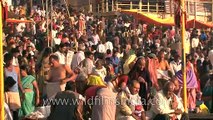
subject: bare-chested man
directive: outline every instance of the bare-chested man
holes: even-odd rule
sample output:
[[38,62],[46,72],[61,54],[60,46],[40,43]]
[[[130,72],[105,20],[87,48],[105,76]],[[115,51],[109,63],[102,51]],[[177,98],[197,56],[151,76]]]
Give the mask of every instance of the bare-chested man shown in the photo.
[[59,60],[58,56],[54,55],[51,55],[49,58],[49,60],[51,67],[49,75],[49,80],[46,82],[48,82],[46,88],[47,86],[47,96],[48,98],[53,97],[56,93],[60,91],[64,91],[65,87],[67,82],[72,81],[74,82],[76,77],[76,75],[70,68],[60,64],[59,61]]

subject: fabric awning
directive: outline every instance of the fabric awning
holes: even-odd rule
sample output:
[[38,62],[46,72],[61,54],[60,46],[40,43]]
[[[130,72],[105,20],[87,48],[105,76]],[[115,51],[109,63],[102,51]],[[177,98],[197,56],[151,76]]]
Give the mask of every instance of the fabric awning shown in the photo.
[[151,24],[166,26],[174,26],[174,19],[175,18],[171,17],[165,19],[157,18],[157,17],[153,15],[148,13],[138,12],[138,10],[122,10],[121,12],[126,14],[134,16],[135,18]]
[[174,26],[174,18],[173,17],[165,18],[167,19],[158,18],[153,15],[146,13],[148,14],[141,12],[137,13],[139,14],[138,18],[148,23],[151,23],[156,25],[169,26]]
[[[121,12],[126,14],[134,16],[135,18],[141,20],[150,24],[153,24],[161,26],[173,26],[175,25],[174,21],[174,17],[164,18],[166,19],[159,18],[149,13],[139,12],[137,11],[139,10],[122,10]],[[207,28],[213,28],[213,23],[209,23],[193,19],[192,20],[188,20],[186,24],[186,28],[194,28],[194,27],[198,29]]]

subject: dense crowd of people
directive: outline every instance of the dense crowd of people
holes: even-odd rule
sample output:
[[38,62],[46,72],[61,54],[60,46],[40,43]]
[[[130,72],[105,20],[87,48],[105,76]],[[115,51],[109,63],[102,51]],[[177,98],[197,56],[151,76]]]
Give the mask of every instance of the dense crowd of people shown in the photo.
[[[52,20],[46,20],[46,11],[39,6],[34,6],[31,10],[28,16],[24,7],[10,8],[10,12],[14,14],[19,15],[21,20],[30,19],[31,23],[4,23],[4,68],[5,90],[5,116],[7,120],[15,120],[27,118],[36,111],[36,107],[43,106],[45,100],[68,100],[68,102],[55,104],[50,102],[51,108],[51,112],[46,118],[50,120],[68,120],[72,119],[77,120],[89,119],[96,120],[144,120],[148,119],[161,120],[174,120],[187,119],[187,114],[184,113],[183,100],[183,89],[181,52],[180,43],[181,39],[178,28],[175,32],[174,27],[163,27],[156,26],[137,20],[130,16],[121,14],[119,16],[109,17],[95,16],[91,13],[87,13],[83,11],[72,11],[69,17],[64,6],[54,6],[52,13],[51,11]],[[187,53],[186,62],[187,81],[188,111],[194,113],[208,113],[213,112],[213,77],[212,73],[213,59],[213,31],[210,29],[197,29],[193,28],[186,31],[186,49]],[[75,104],[71,103],[75,100],[79,102]]]

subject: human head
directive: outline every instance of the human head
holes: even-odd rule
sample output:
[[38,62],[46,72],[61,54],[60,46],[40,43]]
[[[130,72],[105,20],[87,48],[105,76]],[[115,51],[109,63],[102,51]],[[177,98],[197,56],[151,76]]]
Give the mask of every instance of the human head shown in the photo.
[[43,57],[47,57],[48,56],[52,53],[52,49],[48,47],[46,48],[45,49],[43,55]]
[[88,56],[87,57],[92,60],[94,59],[94,56],[92,52],[88,52]]
[[7,53],[4,55],[4,59],[5,65],[6,67],[12,65],[13,55],[9,53]]
[[12,48],[10,52],[11,52],[13,56],[17,58],[20,54],[19,52],[21,52],[17,49],[19,48]]
[[76,91],[76,86],[75,82],[70,82],[72,81],[68,82],[67,83],[65,89],[66,90],[72,91]]
[[174,60],[177,61],[180,59],[180,55],[176,52],[174,55]]
[[27,76],[27,66],[25,65],[24,65],[20,66],[21,77],[22,76],[23,77]]
[[108,56],[109,55],[112,54],[112,51],[109,49],[108,48],[106,52]]
[[165,57],[164,51],[162,50],[161,50],[158,55],[160,60],[164,59]]
[[177,77],[173,77],[171,80],[172,83],[173,81],[174,85],[174,91],[179,91],[180,87],[179,81],[178,81]]
[[27,49],[28,51],[32,51],[32,46],[28,46]]
[[103,60],[99,60],[101,59],[97,60],[97,63],[96,61],[95,65],[97,69],[102,69],[103,65]]
[[88,75],[83,72],[82,72],[79,74],[78,75],[75,82],[76,84],[76,90],[78,93],[83,95],[85,91],[85,90],[87,87],[87,81]]
[[49,63],[52,67],[56,67],[59,63],[59,59],[58,56],[54,55],[51,55],[49,58]]
[[66,48],[66,52],[71,49],[71,44],[67,42],[65,44]]
[[7,77],[6,78],[4,82],[4,86],[5,92],[9,91],[9,87],[10,89],[14,84],[15,86],[16,82],[13,78],[14,77],[9,76]]
[[146,66],[146,64],[145,57],[141,56],[137,58],[139,59],[136,61],[136,67],[140,70],[144,69]]
[[155,54],[153,53],[151,53],[147,56],[151,59],[156,59],[157,58]]
[[134,81],[131,81],[129,85],[129,89],[132,95],[138,94],[140,89],[140,83],[136,80],[132,80]]
[[163,92],[166,97],[168,98],[172,97],[172,94],[173,96],[175,86],[173,82],[168,82],[164,85],[163,90]]
[[61,43],[59,46],[59,50],[61,53],[65,53],[67,49],[67,46],[65,44]]
[[85,44],[84,43],[80,43],[78,46],[78,50],[80,51],[84,51],[85,49]]

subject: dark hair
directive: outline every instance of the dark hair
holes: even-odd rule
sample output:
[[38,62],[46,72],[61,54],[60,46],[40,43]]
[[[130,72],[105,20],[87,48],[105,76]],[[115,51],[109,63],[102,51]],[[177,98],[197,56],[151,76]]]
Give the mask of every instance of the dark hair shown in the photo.
[[18,48],[12,48],[10,52],[13,54],[15,53],[19,53],[20,51],[19,52]]
[[67,46],[63,43],[62,42],[59,46],[59,48],[62,48]]
[[22,51],[22,56],[26,55],[27,53],[27,51],[25,50]]
[[57,55],[52,55],[48,58],[51,59],[53,59],[59,61],[59,59]]
[[173,82],[169,81],[170,82],[166,82],[163,87],[163,92],[165,93],[169,91],[169,87],[173,84],[175,84]]
[[7,64],[9,64],[7,63],[13,59],[13,55],[9,53],[6,53],[4,56],[4,62]]
[[66,47],[71,47],[71,44],[67,42],[65,43],[64,43]]
[[86,50],[85,55],[87,58],[91,56],[91,55],[95,55],[91,52],[89,51],[87,51]]
[[32,47],[31,48],[33,47],[30,45],[26,47],[28,48]]
[[129,82],[129,86],[133,87],[135,83],[141,84],[138,82],[140,81],[135,80],[131,80],[133,81]]
[[14,77],[9,76],[7,77],[6,78],[4,82],[4,86],[5,92],[9,91],[9,88],[14,87],[12,86],[16,84],[16,81],[12,78]]
[[76,89],[76,83],[74,82],[69,81],[71,82],[67,82],[65,89],[66,90],[75,91]]
[[104,63],[105,62],[101,59],[98,59],[96,62],[96,64],[103,65]]
[[111,54],[113,52],[109,49],[107,49],[106,53],[109,54]]
[[27,66],[25,65],[21,65],[20,68],[20,70],[23,70],[27,71]]
[[48,55],[52,53],[52,49],[48,47],[46,48],[45,49],[43,55],[43,57],[47,57]]

